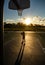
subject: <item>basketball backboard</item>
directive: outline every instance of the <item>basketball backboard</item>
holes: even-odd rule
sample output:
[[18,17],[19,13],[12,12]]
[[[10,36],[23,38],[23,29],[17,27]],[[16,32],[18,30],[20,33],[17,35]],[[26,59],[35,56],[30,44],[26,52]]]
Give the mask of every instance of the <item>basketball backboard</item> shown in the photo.
[[21,9],[25,9],[30,8],[30,0],[10,0],[9,3],[8,7],[10,7],[8,8],[14,10]]

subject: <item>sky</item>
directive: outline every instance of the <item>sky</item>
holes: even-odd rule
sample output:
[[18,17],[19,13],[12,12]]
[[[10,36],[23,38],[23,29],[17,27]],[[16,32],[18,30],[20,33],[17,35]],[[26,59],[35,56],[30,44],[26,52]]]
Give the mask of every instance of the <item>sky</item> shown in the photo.
[[[30,8],[23,10],[21,18],[23,19],[24,17],[29,17],[33,19],[33,23],[34,23],[34,21],[39,21],[40,20],[42,24],[45,24],[45,0],[30,0]],[[4,8],[3,8],[3,20],[4,22],[7,22],[7,21],[14,21],[15,22],[17,22],[20,19],[20,16],[18,16],[18,13],[17,10],[12,10],[8,8],[8,4],[10,0],[5,0],[5,2],[4,2]],[[36,23],[38,23],[36,22]],[[40,19],[41,19],[41,20]],[[39,22],[38,22],[39,23]]]

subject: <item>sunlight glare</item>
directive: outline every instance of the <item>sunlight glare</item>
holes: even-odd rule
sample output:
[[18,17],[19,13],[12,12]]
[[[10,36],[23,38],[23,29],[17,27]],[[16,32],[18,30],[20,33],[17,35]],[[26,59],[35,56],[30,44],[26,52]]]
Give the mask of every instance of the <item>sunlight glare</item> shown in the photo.
[[25,24],[28,25],[31,23],[31,22],[30,18],[26,18],[25,20]]

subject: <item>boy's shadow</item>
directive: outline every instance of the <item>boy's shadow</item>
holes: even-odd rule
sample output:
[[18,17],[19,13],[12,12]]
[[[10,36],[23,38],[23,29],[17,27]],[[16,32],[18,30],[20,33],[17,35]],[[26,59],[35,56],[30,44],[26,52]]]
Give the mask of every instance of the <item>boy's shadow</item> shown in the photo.
[[22,59],[25,46],[25,42],[23,41],[22,41],[20,50],[18,56],[14,65],[21,65],[21,61]]

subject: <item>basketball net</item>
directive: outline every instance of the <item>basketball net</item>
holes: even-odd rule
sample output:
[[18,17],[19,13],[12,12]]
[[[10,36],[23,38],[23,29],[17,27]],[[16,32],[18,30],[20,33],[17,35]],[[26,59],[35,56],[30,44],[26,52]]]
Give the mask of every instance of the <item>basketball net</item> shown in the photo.
[[18,11],[18,15],[21,16],[22,16],[22,11],[24,10],[20,9],[18,10],[16,11]]

